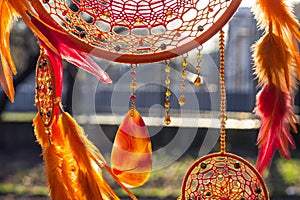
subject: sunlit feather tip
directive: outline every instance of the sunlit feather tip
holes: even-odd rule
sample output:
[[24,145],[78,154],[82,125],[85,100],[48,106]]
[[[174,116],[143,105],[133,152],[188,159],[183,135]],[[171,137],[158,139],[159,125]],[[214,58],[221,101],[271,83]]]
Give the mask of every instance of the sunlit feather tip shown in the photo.
[[292,111],[291,102],[291,98],[289,93],[283,91],[278,88],[272,84],[266,84],[262,89],[257,95],[257,104],[255,109],[256,113],[261,119],[262,125],[258,137],[257,141],[259,148],[259,152],[257,162],[257,167],[258,171],[262,172],[271,162],[273,156],[276,150],[278,150],[281,156],[290,159],[289,145],[292,148],[296,148],[295,143],[290,133],[290,123],[294,123],[293,119],[296,118],[295,117]]
[[1,84],[4,91],[12,103],[13,101],[14,103],[14,91],[12,75],[17,73],[17,71],[14,63],[10,53],[10,34],[12,27],[13,23],[19,15],[16,11],[7,0],[0,0],[0,84]]
[[102,173],[101,168],[103,166],[98,166],[98,163],[105,164],[103,157],[97,149],[87,138],[84,131],[68,113],[63,112],[61,117],[64,131],[65,137],[68,142],[71,151],[78,165],[79,169],[78,173],[79,187],[82,194],[88,199],[107,199],[111,197],[115,199],[119,199],[102,177]]

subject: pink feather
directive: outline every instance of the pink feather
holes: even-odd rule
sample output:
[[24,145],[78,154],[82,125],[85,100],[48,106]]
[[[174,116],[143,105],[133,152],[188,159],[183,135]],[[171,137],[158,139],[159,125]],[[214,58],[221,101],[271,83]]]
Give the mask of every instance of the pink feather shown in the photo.
[[292,111],[290,94],[279,89],[272,84],[266,84],[262,89],[257,95],[257,102],[255,111],[257,115],[261,118],[262,125],[259,133],[257,141],[259,148],[259,152],[256,166],[259,172],[263,172],[263,171],[271,162],[276,150],[278,150],[281,156],[289,159],[290,157],[289,146],[294,149],[296,146],[294,141],[290,133],[290,122],[292,122],[294,118],[294,115]]
[[[57,50],[61,57],[69,62],[90,73],[97,77],[100,80],[105,83],[110,83],[112,82],[107,73],[100,68],[91,58],[87,56],[87,54],[81,51],[79,47],[72,43],[68,37],[61,29],[57,24],[45,18],[41,15],[39,20],[33,16],[31,17],[31,21],[49,41]],[[37,33],[37,37],[40,39],[42,38]]]

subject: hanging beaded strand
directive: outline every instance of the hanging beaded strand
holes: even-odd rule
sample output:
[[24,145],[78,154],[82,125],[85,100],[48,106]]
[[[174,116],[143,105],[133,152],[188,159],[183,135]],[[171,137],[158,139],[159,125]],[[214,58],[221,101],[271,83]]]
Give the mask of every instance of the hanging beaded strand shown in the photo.
[[171,95],[170,86],[170,70],[171,72],[170,65],[170,60],[166,60],[165,63],[166,64],[165,71],[166,75],[165,82],[166,89],[165,96],[165,105],[164,103],[165,111],[165,124],[168,125],[171,123],[170,112],[170,99]]
[[225,41],[224,37],[224,32],[222,29],[219,33],[219,41],[220,61],[220,67],[219,71],[220,85],[220,97],[221,95],[220,104],[220,151],[221,153],[225,153],[226,151],[226,122],[227,118],[226,113],[226,97],[225,78],[225,46],[224,41]]
[[130,98],[131,104],[132,117],[134,116],[136,95],[136,90],[137,86],[136,79],[136,69],[137,65],[135,64],[131,64],[130,69],[131,67],[131,81],[130,86],[131,90],[131,94]]
[[186,75],[186,67],[188,66],[188,62],[187,60],[188,54],[184,54],[183,56],[182,67],[182,72],[181,74],[182,78],[181,91],[181,95],[178,102],[180,106],[184,106],[185,104],[185,97],[184,92],[186,87],[185,83]]
[[200,74],[201,66],[202,56],[201,51],[203,48],[203,46],[201,45],[196,49],[198,49],[197,58],[197,63],[196,70],[197,76],[194,82],[194,86],[197,87],[198,87],[202,84],[202,80]]

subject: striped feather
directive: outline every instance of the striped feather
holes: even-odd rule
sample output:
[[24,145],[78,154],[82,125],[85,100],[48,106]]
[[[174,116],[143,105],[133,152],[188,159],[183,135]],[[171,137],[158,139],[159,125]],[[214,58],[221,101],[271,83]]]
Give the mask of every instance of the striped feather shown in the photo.
[[103,158],[99,151],[96,151],[94,146],[87,138],[84,131],[68,113],[64,112],[62,114],[62,120],[63,128],[66,140],[67,140],[74,158],[77,163],[79,168],[78,175],[78,186],[79,193],[87,199],[109,199],[111,196],[115,199],[119,199],[113,191],[108,185],[102,177],[101,166],[98,166],[98,163],[103,163],[106,161],[102,160],[95,162],[94,159]]

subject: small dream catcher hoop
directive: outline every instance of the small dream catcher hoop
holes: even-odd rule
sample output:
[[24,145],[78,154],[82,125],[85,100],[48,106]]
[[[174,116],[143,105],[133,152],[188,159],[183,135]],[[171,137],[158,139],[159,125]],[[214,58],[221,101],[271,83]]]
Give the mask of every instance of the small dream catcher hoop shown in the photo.
[[226,113],[226,100],[225,77],[225,57],[224,33],[221,29],[220,34],[220,79],[220,91],[221,95],[220,112],[220,152],[209,154],[201,158],[191,165],[184,178],[182,186],[182,193],[181,200],[201,199],[240,200],[268,200],[269,197],[267,188],[262,177],[255,167],[254,167],[246,160],[236,155],[226,152],[226,134],[225,127],[227,118]]

